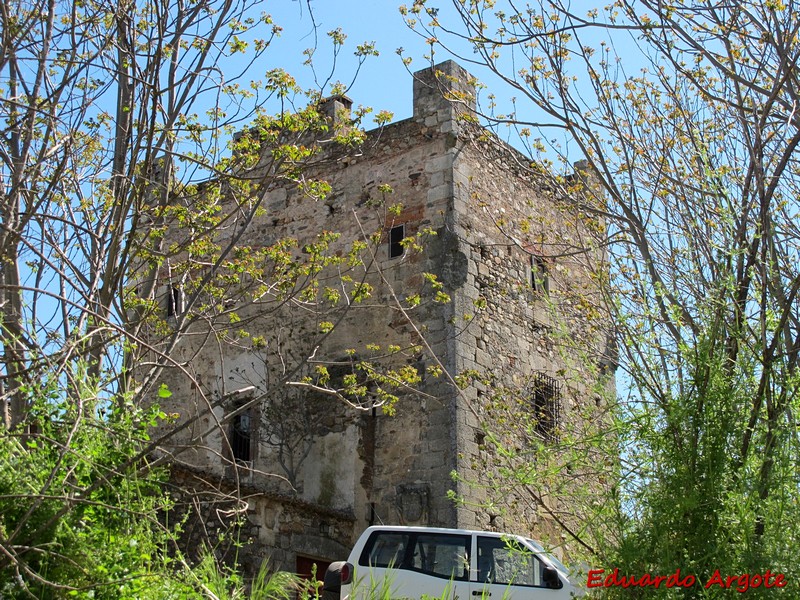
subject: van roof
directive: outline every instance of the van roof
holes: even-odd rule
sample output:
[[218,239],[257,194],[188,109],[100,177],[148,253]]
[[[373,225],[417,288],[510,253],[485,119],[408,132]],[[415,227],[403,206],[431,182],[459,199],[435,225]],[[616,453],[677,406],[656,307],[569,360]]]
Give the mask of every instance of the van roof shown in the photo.
[[513,533],[492,531],[463,529],[457,528],[445,528],[437,527],[415,526],[389,525],[374,525],[367,528],[365,531],[395,531],[451,533],[465,535],[478,534],[482,535],[497,536],[519,537],[526,539],[531,539],[526,535]]

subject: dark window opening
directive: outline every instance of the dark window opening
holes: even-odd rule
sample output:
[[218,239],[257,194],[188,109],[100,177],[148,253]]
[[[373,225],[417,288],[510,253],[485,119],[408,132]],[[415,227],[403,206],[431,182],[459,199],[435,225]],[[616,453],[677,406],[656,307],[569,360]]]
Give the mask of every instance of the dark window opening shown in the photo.
[[543,257],[534,254],[531,258],[531,286],[534,291],[540,293],[547,293],[549,290],[549,280],[547,266]]
[[[345,356],[336,361],[318,364],[327,371],[327,378],[318,381],[318,385],[329,390],[334,390],[353,404],[365,409],[371,408],[375,412],[375,407],[378,402],[378,384],[372,373],[360,366],[360,358],[355,354],[351,356]],[[311,410],[328,411],[324,407],[330,403],[330,395],[323,393],[315,393],[307,396],[308,400],[317,408]]]
[[232,421],[230,439],[232,455],[235,461],[248,462],[251,460],[251,428],[252,424],[250,411],[248,410],[234,416]]
[[396,258],[402,256],[404,253],[404,248],[402,244],[402,241],[405,237],[404,225],[397,225],[399,226],[392,227],[389,232],[389,258]]
[[171,287],[167,296],[167,316],[176,316],[182,312],[182,292],[179,286],[176,285]]
[[560,383],[555,379],[543,373],[537,373],[534,377],[532,382],[531,401],[536,433],[547,440],[555,439],[558,425],[561,418],[561,392]]

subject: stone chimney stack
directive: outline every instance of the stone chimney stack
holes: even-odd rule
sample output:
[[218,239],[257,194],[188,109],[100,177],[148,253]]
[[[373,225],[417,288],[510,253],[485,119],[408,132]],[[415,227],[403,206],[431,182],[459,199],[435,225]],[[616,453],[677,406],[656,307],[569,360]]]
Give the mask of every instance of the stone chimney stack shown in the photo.
[[474,114],[476,107],[476,90],[472,76],[464,69],[453,61],[449,60],[419,71],[414,74],[413,93],[413,117],[417,120],[424,120],[425,125],[432,126],[455,121],[460,114]]
[[344,95],[339,94],[325,98],[320,101],[318,106],[320,113],[328,119],[333,129],[343,126],[349,125],[350,112],[353,102],[350,98]]

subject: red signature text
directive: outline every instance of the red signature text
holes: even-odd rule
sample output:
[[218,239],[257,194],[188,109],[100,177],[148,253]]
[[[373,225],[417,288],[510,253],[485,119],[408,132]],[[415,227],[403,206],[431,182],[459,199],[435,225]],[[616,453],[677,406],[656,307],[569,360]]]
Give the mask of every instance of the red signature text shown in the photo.
[[680,569],[669,575],[652,575],[648,573],[642,575],[638,577],[634,576],[625,576],[619,574],[619,569],[616,568],[603,578],[605,570],[601,569],[592,570],[588,571],[587,587],[591,588],[598,587],[621,587],[625,588],[632,587],[660,587],[663,583],[665,587],[669,588],[676,587],[690,587],[695,584],[696,578],[692,575],[688,575],[681,577]]
[[[678,587],[691,588],[696,582],[696,576],[689,574],[682,577],[680,569],[669,575],[654,575],[646,573],[639,576],[631,575],[620,575],[618,568],[607,573],[604,569],[593,569],[588,572],[587,588],[608,587],[653,587],[658,588],[663,586],[667,588]],[[727,589],[734,589],[738,592],[743,593],[751,589],[760,588],[784,588],[787,584],[783,573],[774,573],[768,569],[763,573],[731,575],[723,575],[718,568],[704,585],[705,590],[716,586]]]
[[768,569],[762,574],[743,574],[736,576],[723,576],[717,569],[705,585],[706,589],[715,586],[728,589],[734,588],[739,592],[743,593],[750,589],[762,587],[767,588],[781,588],[785,587],[787,583],[783,573],[774,574]]

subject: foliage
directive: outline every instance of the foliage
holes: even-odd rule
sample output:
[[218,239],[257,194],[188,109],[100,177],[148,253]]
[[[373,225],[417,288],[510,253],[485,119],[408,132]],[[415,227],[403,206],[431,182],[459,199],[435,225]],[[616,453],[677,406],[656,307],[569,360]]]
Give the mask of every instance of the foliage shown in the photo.
[[164,416],[156,406],[140,410],[130,402],[112,403],[99,399],[97,386],[84,378],[77,403],[64,398],[59,380],[52,378],[25,390],[29,397],[31,431],[3,430],[0,440],[0,535],[3,541],[4,565],[0,573],[0,592],[4,598],[52,597],[87,598],[183,598],[192,590],[181,578],[182,561],[172,557],[174,532],[165,528],[159,520],[169,508],[169,498],[161,491],[167,472],[147,469],[140,452],[154,423]]
[[[301,310],[318,318],[324,340],[352,306],[367,301],[373,292],[364,275],[380,230],[346,246],[335,232],[323,231],[307,245],[289,236],[264,242],[258,233],[279,194],[297,193],[299,202],[323,202],[331,186],[310,172],[329,158],[328,148],[351,152],[365,142],[361,122],[371,110],[363,107],[333,119],[321,109],[323,94],[346,94],[347,86],[314,70],[314,47],[306,54],[316,87],[308,90],[270,58],[282,28],[256,2],[151,0],[67,2],[16,0],[4,4],[0,21],[0,119],[5,124],[0,141],[0,396],[3,408],[3,513],[0,531],[0,570],[7,590],[28,588],[40,596],[67,594],[136,597],[180,595],[186,582],[168,575],[171,568],[181,569],[166,553],[175,531],[161,528],[153,517],[170,503],[158,485],[167,476],[156,467],[179,454],[173,441],[195,427],[198,414],[160,413],[152,406],[178,397],[163,381],[168,369],[186,375],[202,412],[231,399],[229,380],[202,385],[176,351],[191,332],[204,329],[221,355],[226,348],[246,349],[282,361],[273,341],[249,330],[256,316]],[[416,372],[389,368],[381,356],[356,363],[365,377],[336,390],[322,382],[323,392],[358,403],[364,383],[378,381],[387,408],[393,401],[395,388],[415,383]],[[310,352],[268,386],[304,383]],[[377,53],[372,43],[355,46],[354,78],[364,60]],[[334,57],[346,46],[346,36],[338,28],[327,37]],[[214,421],[200,436],[226,436],[230,424]],[[266,65],[257,79],[252,65]]]
[[252,600],[291,600],[300,591],[300,598],[307,599],[306,591],[301,581],[295,574],[282,571],[270,572],[269,561],[265,560],[249,587],[249,592],[245,587],[241,577],[237,572],[220,568],[211,551],[207,550],[193,572],[193,577],[204,598],[211,600],[235,600],[239,598],[248,598]]
[[[133,390],[140,401],[153,391],[174,347],[195,321],[212,321],[223,337],[236,312],[222,305],[226,294],[234,301],[275,293],[282,300],[299,293],[330,259],[320,256],[334,234],[323,235],[308,260],[295,261],[293,240],[277,240],[269,249],[241,243],[256,217],[264,216],[267,193],[279,185],[294,185],[310,199],[322,199],[330,189],[326,183],[303,174],[325,145],[356,146],[362,138],[359,121],[370,109],[355,111],[345,126],[333,128],[317,105],[327,86],[341,94],[347,89],[328,78],[315,90],[305,90],[286,72],[276,67],[243,86],[253,62],[265,60],[282,29],[252,3],[215,2],[187,5],[169,0],[116,3],[52,3],[15,1],[4,8],[0,81],[4,89],[0,110],[8,129],[0,144],[3,189],[0,205],[4,225],[0,232],[0,280],[4,385],[4,418],[12,427],[26,420],[26,407],[17,391],[42,374],[81,360],[108,390]],[[187,287],[176,307],[176,322],[167,322],[163,307],[171,289]],[[356,47],[357,65],[376,52],[370,43]],[[346,36],[339,30],[332,37],[333,52],[340,52]],[[231,54],[245,54],[235,63],[228,64]],[[253,127],[234,135],[248,121]]]
[[[507,111],[489,94],[482,116],[497,126],[508,125],[509,134],[535,158],[531,175],[551,169],[568,170],[578,158],[584,177],[560,179],[558,194],[583,194],[586,200],[577,210],[597,217],[611,266],[606,307],[617,326],[623,396],[618,404],[621,457],[619,496],[610,498],[619,511],[598,560],[632,574],[673,572],[678,566],[706,579],[719,567],[731,574],[768,568],[796,576],[800,565],[788,550],[797,544],[790,526],[798,517],[798,366],[800,333],[797,213],[800,125],[797,110],[798,7],[793,3],[619,2],[583,13],[562,1],[517,3],[474,0],[453,4],[451,13],[423,0],[402,9],[408,22],[431,42],[431,50],[470,48],[469,59],[482,65],[517,94]],[[710,597],[728,592],[714,586],[705,593]],[[505,224],[511,235],[526,224]],[[684,592],[697,598],[699,586]],[[598,271],[597,282],[607,282],[607,276]]]

